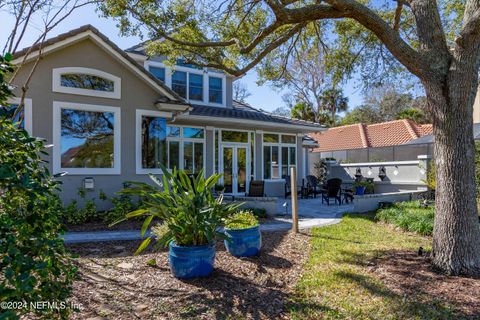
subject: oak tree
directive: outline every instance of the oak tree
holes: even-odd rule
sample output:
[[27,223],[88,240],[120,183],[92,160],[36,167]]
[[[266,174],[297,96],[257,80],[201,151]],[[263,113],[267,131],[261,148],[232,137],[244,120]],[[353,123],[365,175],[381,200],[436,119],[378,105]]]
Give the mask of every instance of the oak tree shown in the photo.
[[252,69],[286,57],[294,50],[299,39],[310,29],[312,39],[326,33],[326,38],[337,43],[339,47],[333,53],[345,73],[355,72],[355,60],[361,74],[382,68],[403,69],[414,75],[424,87],[427,99],[427,109],[433,119],[435,140],[434,151],[437,175],[435,224],[433,238],[433,263],[439,268],[451,274],[480,275],[480,233],[476,205],[473,125],[472,116],[474,99],[478,86],[478,74],[480,62],[480,0],[401,0],[384,2],[364,0],[321,0],[317,1],[281,0],[233,0],[211,1],[177,0],[167,1],[145,0],[107,0],[101,3],[104,14],[119,19],[119,25],[126,34],[139,33],[145,30],[152,40],[146,49],[149,53],[166,55],[173,61],[180,58],[200,66],[220,69],[235,76],[240,76]]

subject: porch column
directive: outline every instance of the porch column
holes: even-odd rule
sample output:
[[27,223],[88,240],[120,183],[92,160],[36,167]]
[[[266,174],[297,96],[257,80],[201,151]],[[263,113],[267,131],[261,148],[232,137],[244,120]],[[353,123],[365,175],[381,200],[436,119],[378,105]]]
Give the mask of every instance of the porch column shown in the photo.
[[263,131],[261,130],[256,130],[254,135],[255,137],[255,163],[254,161],[255,169],[255,179],[258,180],[263,180]]
[[297,154],[296,164],[297,168],[297,183],[300,187],[302,184],[302,179],[305,178],[304,173],[304,154],[302,144],[303,144],[302,137],[303,139],[303,134],[297,134],[296,152]]

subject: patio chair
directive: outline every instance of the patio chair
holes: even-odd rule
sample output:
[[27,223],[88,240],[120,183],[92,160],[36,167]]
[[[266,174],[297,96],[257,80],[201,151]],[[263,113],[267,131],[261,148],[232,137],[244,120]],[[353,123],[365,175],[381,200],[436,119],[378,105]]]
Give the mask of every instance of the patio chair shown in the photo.
[[251,180],[249,186],[249,190],[247,196],[250,197],[264,197],[265,195],[264,189],[265,183],[263,180]]
[[326,189],[321,190],[322,196],[322,204],[327,201],[327,205],[330,205],[330,199],[334,198],[335,204],[338,200],[338,204],[341,205],[342,203],[341,195],[341,191],[342,179],[336,178],[335,178],[327,180]]
[[311,175],[307,175],[306,177],[307,181],[306,192],[306,197],[313,195],[314,198],[316,198],[316,195],[322,193],[322,191],[319,185],[318,180],[315,176]]

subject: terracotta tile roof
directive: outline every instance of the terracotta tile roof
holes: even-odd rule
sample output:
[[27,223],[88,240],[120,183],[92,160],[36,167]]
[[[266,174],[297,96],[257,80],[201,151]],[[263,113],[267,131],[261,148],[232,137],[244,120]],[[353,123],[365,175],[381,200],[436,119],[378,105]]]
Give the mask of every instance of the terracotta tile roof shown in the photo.
[[403,144],[407,142],[432,133],[432,124],[421,125],[417,124],[413,121],[404,119],[368,125],[360,124],[350,125],[332,128],[324,132],[309,134],[318,142],[319,146],[312,151],[317,152],[355,149],[371,147],[380,147],[398,145]]

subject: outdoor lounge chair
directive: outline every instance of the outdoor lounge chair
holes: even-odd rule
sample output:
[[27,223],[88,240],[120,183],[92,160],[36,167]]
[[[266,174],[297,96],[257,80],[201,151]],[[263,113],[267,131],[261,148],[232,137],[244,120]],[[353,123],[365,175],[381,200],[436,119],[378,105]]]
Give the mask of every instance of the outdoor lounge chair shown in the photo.
[[307,183],[305,194],[306,197],[313,195],[316,199],[316,195],[318,194],[321,194],[321,189],[318,183],[318,181],[316,177],[312,175],[306,175]]
[[265,195],[264,189],[265,183],[263,180],[251,180],[249,186],[249,190],[247,196],[250,197],[264,197]]
[[341,194],[341,190],[342,180],[338,178],[328,179],[325,189],[321,190],[322,196],[322,204],[323,204],[325,200],[329,206],[330,204],[330,199],[334,198],[335,204],[338,200],[338,204],[341,205],[342,203]]

